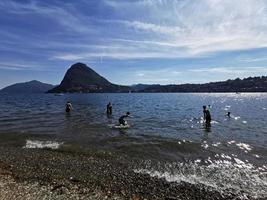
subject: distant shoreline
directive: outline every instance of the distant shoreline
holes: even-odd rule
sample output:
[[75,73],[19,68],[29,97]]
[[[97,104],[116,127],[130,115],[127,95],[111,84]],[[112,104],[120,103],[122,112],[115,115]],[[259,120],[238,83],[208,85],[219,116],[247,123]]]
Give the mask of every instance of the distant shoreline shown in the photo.
[[250,77],[242,79],[238,78],[231,80],[222,81],[205,83],[201,84],[169,84],[165,85],[155,84],[139,84],[128,86],[122,85],[118,85],[110,82],[85,64],[81,63],[76,63],[71,66],[67,71],[63,79],[60,84],[56,86],[49,84],[44,83],[35,80],[27,82],[21,83],[17,83],[6,87],[0,90],[0,92],[5,92],[12,93],[10,92],[27,93],[41,92],[54,93],[67,93],[65,92],[74,93],[215,93],[224,93],[263,92],[267,92],[267,76],[254,77]]
[[50,93],[45,92],[43,93],[14,93],[0,92],[0,94],[17,95],[22,94],[20,95],[39,94],[50,94],[54,95],[59,94],[95,94],[237,94],[235,95],[242,94],[250,94],[263,93],[267,93],[267,91],[260,92],[258,91],[252,91],[248,92],[130,92],[132,93],[126,92],[68,92]]

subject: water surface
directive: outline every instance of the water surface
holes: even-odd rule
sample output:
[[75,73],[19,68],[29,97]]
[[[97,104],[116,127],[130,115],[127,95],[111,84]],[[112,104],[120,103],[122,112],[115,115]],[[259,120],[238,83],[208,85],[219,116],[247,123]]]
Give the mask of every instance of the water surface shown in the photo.
[[[133,169],[138,173],[146,173],[152,176],[162,177],[170,181],[185,181],[195,184],[201,183],[210,186],[219,191],[240,193],[240,196],[267,197],[267,120],[267,93],[242,94],[132,94],[66,94],[62,96],[56,96],[52,94],[28,95],[14,95],[0,94],[0,145],[9,145],[21,148],[49,148],[54,149],[59,148],[77,151],[83,151],[100,150],[109,151],[116,155],[127,157],[129,161],[133,163]],[[111,129],[112,125],[117,123],[119,116],[127,111],[131,111],[131,116],[128,121],[132,128],[125,130]],[[212,117],[212,126],[210,130],[203,128],[202,115],[202,105],[210,105],[210,110]],[[108,117],[105,112],[106,104],[110,101],[113,105],[113,117]],[[69,114],[64,113],[66,101],[71,101],[75,109]],[[232,114],[232,118],[228,119],[225,115],[229,110]]]

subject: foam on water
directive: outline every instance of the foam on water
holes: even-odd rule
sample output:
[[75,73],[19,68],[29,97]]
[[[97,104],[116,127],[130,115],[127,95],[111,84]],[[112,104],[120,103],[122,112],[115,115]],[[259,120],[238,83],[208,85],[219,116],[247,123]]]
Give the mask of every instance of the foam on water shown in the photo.
[[201,147],[204,147],[202,148],[207,149],[209,146],[205,140],[202,145],[201,143]]
[[[266,166],[264,166],[257,168],[249,162],[240,160],[236,158],[232,158],[228,155],[218,155],[217,153],[217,157],[224,158],[228,160],[221,159],[211,160],[210,156],[207,160],[196,159],[195,161],[188,163],[178,163],[166,164],[163,166],[152,166],[148,163],[147,167],[140,169],[135,169],[134,172],[137,173],[147,174],[153,177],[163,178],[169,182],[185,182],[193,184],[203,184],[204,186],[211,187],[215,190],[219,192],[223,195],[229,194],[229,191],[237,196],[242,199],[246,199],[249,197],[257,199],[258,198],[267,198],[267,173]],[[206,165],[201,164],[203,160]]]
[[211,124],[218,124],[220,122],[213,120],[212,119]]
[[236,120],[238,120],[242,117],[238,116],[233,118]]
[[220,142],[215,142],[217,143],[213,143],[212,146],[216,147],[220,145],[222,143]]
[[228,105],[226,106],[225,106],[224,110],[227,111],[232,107]]
[[231,141],[229,141],[228,144],[232,144],[236,142],[233,140]]
[[250,151],[252,150],[252,148],[249,144],[243,143],[240,143],[236,144],[241,150]]
[[46,148],[53,149],[57,149],[61,146],[60,145],[64,144],[61,142],[61,143],[53,141],[47,141],[31,140],[26,140],[26,145],[22,148],[37,148],[41,149]]

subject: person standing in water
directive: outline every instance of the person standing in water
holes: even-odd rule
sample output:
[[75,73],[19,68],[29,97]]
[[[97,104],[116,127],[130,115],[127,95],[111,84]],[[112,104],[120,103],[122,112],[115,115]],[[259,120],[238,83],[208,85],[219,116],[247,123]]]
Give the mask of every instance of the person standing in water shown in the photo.
[[112,115],[112,106],[110,102],[107,104],[107,106],[106,111],[107,115]]
[[229,118],[231,118],[231,112],[227,112],[226,116]]
[[123,126],[127,125],[127,121],[126,123],[125,118],[129,117],[130,113],[131,112],[127,112],[126,114],[121,116],[119,119],[119,124],[121,125],[125,125]]
[[71,102],[68,101],[66,105],[65,111],[68,113],[73,109]]
[[206,118],[206,106],[203,106],[203,122],[205,122]]
[[211,126],[211,116],[210,111],[205,107],[207,106],[203,106],[204,121],[206,126],[206,128],[212,127]]
[[205,121],[207,129],[209,127],[211,127],[211,115],[209,110],[207,108],[206,113],[206,117]]

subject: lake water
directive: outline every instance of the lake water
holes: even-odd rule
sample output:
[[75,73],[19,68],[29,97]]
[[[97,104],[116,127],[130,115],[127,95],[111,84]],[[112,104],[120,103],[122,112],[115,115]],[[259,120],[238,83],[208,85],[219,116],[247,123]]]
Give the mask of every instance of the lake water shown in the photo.
[[[0,145],[12,146],[20,148],[48,148],[55,149],[60,148],[72,151],[87,151],[98,150],[109,151],[116,155],[126,157],[132,165],[135,172],[164,178],[168,181],[184,181],[196,184],[200,183],[209,186],[221,192],[234,192],[244,198],[248,195],[257,198],[267,197],[267,93],[240,94],[133,94],[66,94],[58,97],[53,94],[23,95],[0,95]],[[125,130],[111,129],[112,125],[117,123],[119,116],[127,111],[131,111],[131,116],[128,121],[132,128]],[[210,110],[212,117],[212,126],[209,131],[203,127],[202,118],[202,105],[211,105]],[[108,118],[105,112],[106,104],[110,101],[113,105],[113,116]],[[65,114],[65,105],[67,101],[71,101],[75,109],[69,114]],[[224,117],[229,110],[233,118]]]

